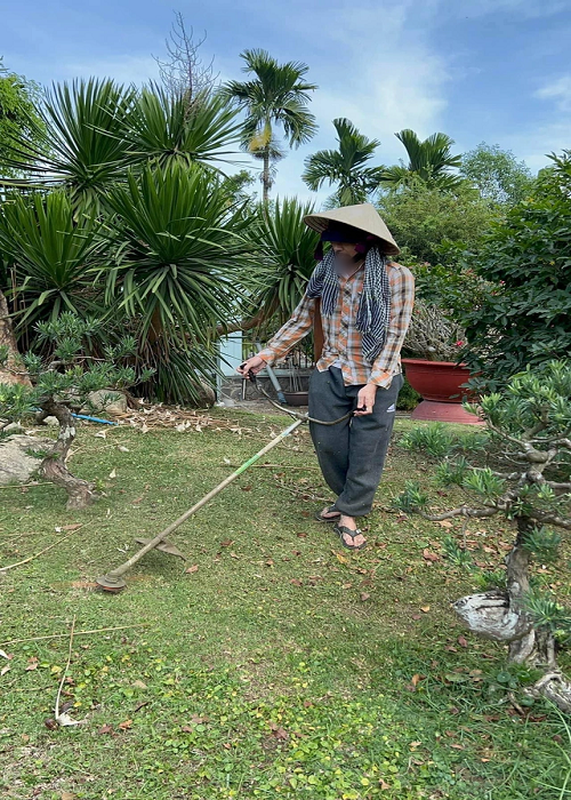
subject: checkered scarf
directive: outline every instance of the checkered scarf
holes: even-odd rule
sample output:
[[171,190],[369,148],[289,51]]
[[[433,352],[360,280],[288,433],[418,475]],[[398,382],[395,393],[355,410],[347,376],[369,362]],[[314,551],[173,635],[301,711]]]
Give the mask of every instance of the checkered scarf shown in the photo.
[[[384,348],[390,316],[390,286],[386,267],[388,258],[374,245],[368,251],[365,259],[363,288],[356,319],[356,329],[362,333],[363,355],[372,362]],[[307,293],[310,298],[321,297],[321,311],[324,316],[331,316],[336,309],[339,293],[339,277],[335,267],[335,253],[331,249],[316,268],[312,275],[308,284]]]

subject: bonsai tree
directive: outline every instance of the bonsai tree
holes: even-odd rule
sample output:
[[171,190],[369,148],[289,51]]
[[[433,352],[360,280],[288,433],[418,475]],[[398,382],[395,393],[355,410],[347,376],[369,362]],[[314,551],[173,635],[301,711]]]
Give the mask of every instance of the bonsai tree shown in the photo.
[[440,306],[426,302],[419,298],[416,302],[410,326],[405,340],[404,347],[406,353],[418,358],[433,361],[442,361],[453,362],[457,361],[463,342],[464,331],[462,327],[447,315]]
[[[42,422],[49,416],[55,417],[59,424],[58,436],[40,464],[39,475],[65,489],[68,495],[67,509],[80,509],[91,503],[95,497],[94,484],[71,474],[66,464],[66,459],[76,435],[76,424],[73,414],[88,404],[90,394],[96,391],[128,388],[138,382],[134,368],[114,365],[130,356],[135,348],[135,340],[127,337],[115,347],[107,347],[103,359],[94,359],[85,355],[85,345],[88,339],[95,334],[99,323],[95,320],[81,320],[70,312],[65,312],[56,320],[36,324],[37,342],[43,349],[44,356],[28,352],[22,357],[24,373],[31,385],[0,383],[0,433],[5,432],[10,423],[27,419]],[[0,367],[6,368],[10,353],[5,345],[0,350]],[[149,379],[149,370],[137,377],[142,381]],[[103,403],[113,400],[113,393],[103,397]]]
[[566,361],[552,361],[539,370],[530,368],[512,377],[502,393],[489,394],[481,399],[481,411],[487,423],[489,435],[487,446],[490,466],[478,466],[465,456],[447,457],[439,467],[438,476],[441,484],[459,487],[467,499],[461,506],[439,513],[431,513],[427,496],[417,484],[409,483],[396,503],[403,511],[419,513],[431,521],[463,516],[467,520],[502,515],[514,526],[515,544],[505,559],[505,585],[457,600],[454,609],[471,630],[480,635],[507,644],[509,661],[541,668],[544,675],[529,692],[548,696],[562,709],[571,712],[571,683],[564,679],[557,667],[557,649],[571,637],[571,611],[566,609],[553,597],[538,592],[531,569],[534,556],[544,561],[555,556],[560,539],[557,530],[571,531],[571,364]]

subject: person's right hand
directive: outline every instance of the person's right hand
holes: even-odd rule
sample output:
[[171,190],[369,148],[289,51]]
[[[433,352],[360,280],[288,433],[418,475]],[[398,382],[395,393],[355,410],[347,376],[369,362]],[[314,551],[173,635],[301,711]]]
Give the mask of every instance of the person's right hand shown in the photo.
[[257,355],[250,358],[235,370],[244,377],[248,378],[250,374],[256,375],[266,366],[266,362]]

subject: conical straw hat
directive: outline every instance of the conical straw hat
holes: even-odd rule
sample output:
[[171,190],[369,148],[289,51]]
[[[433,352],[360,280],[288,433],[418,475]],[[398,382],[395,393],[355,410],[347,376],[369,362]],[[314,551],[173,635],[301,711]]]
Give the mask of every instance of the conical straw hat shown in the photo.
[[327,229],[331,221],[346,224],[364,231],[381,239],[385,245],[385,253],[392,255],[398,255],[400,250],[388,228],[373,205],[369,203],[353,205],[309,215],[304,218],[304,222],[311,228],[321,233]]

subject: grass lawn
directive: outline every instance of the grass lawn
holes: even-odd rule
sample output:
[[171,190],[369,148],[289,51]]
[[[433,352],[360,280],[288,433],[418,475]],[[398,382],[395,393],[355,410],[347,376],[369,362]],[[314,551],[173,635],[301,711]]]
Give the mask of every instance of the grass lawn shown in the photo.
[[[452,498],[436,495],[430,464],[398,447],[398,436],[412,423],[399,418],[385,477],[368,523],[369,547],[356,554],[341,548],[330,528],[311,519],[329,495],[319,473],[305,428],[268,455],[269,468],[253,468],[171,537],[188,558],[186,562],[152,551],[127,575],[128,589],[117,596],[93,591],[92,581],[134,553],[134,536],[153,536],[289,423],[286,418],[217,411],[212,416],[235,420],[234,430],[140,430],[123,428],[82,427],[71,464],[75,474],[98,480],[105,495],[86,512],[65,513],[65,494],[50,485],[0,490],[0,565],[9,564],[39,551],[57,538],[69,534],[64,543],[0,579],[0,647],[10,658],[0,657],[0,797],[12,800],[104,800],[308,797],[329,800],[440,798],[480,800],[554,799],[571,797],[571,741],[565,719],[542,702],[518,711],[507,697],[511,686],[516,698],[529,677],[525,671],[506,673],[503,648],[474,638],[457,623],[449,602],[475,588],[472,575],[443,556],[442,543],[447,536],[461,537],[461,522],[448,528],[390,511],[390,500],[408,477],[419,477],[445,506]],[[466,535],[480,562],[498,565],[512,534],[504,526],[474,521]],[[68,657],[72,619],[76,630],[62,701],[74,702],[69,714],[86,724],[53,730],[46,728]],[[564,600],[570,572],[550,567],[540,572],[546,582],[562,581],[558,591]],[[79,632],[120,626],[139,626],[84,635]],[[76,523],[85,524],[74,532],[55,530]],[[57,634],[59,638],[13,641]]]

